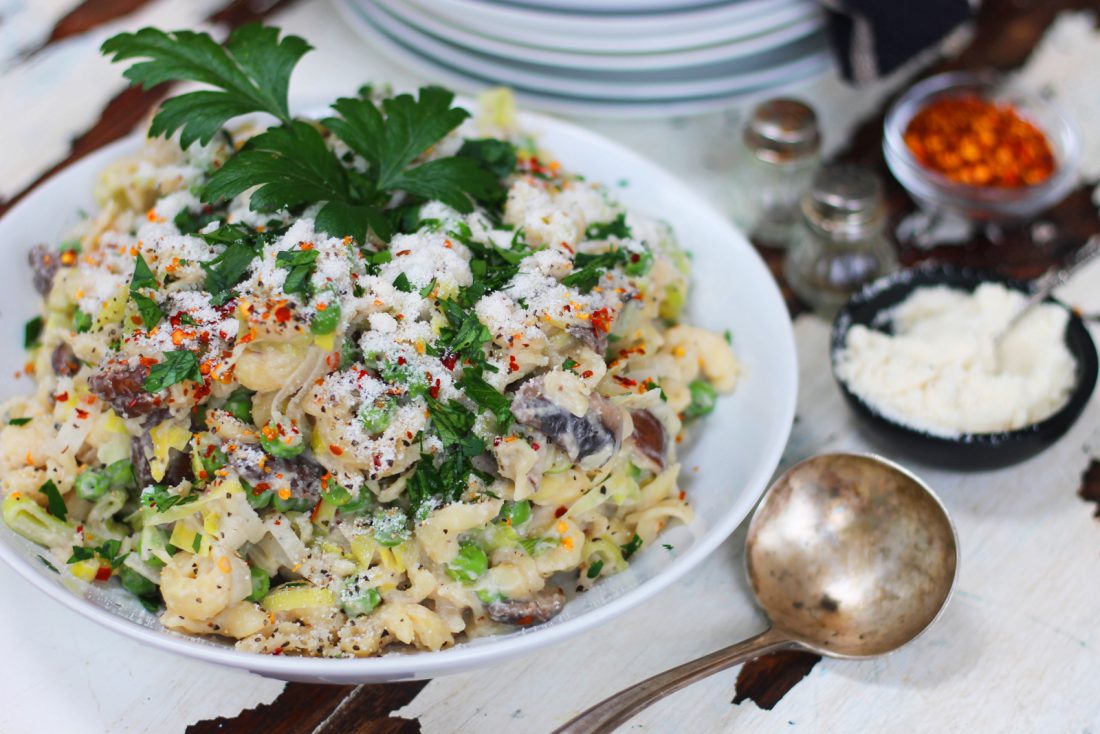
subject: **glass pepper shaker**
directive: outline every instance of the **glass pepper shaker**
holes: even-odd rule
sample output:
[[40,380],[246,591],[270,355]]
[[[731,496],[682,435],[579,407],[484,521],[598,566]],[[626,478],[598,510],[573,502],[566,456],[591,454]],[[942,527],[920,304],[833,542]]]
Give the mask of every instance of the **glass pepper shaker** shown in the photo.
[[815,176],[812,186],[801,200],[802,225],[797,230],[784,263],[784,275],[795,293],[821,315],[832,318],[853,293],[869,282],[896,269],[898,265],[893,246],[884,232],[886,218],[880,181],[873,172],[854,166],[837,165],[824,168]]
[[756,244],[773,247],[786,247],[799,220],[799,201],[809,186],[820,162],[821,139],[814,110],[803,102],[788,98],[776,98],[763,103],[756,107],[743,132],[744,145],[749,155],[742,179],[741,194],[747,199],[742,222]]

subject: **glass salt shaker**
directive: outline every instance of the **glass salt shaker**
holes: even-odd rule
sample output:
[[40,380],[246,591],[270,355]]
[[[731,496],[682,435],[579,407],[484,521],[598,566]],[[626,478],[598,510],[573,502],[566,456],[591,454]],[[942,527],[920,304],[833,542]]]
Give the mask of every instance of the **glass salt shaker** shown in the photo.
[[773,247],[787,247],[799,219],[799,201],[809,186],[820,162],[821,139],[814,110],[802,101],[786,98],[777,98],[765,102],[756,107],[743,132],[743,141],[748,154],[748,162],[742,174],[742,195],[746,198],[742,223],[757,244]]
[[824,168],[815,176],[812,186],[801,200],[802,225],[797,229],[784,263],[784,274],[793,291],[825,318],[832,318],[853,293],[869,282],[896,269],[898,265],[893,246],[884,232],[886,218],[880,181],[873,172],[854,166],[837,165]]

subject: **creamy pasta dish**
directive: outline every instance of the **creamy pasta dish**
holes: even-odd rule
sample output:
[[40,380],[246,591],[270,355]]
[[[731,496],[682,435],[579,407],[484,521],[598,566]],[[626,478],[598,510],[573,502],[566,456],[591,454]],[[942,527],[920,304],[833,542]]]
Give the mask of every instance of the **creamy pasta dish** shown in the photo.
[[[671,522],[691,522],[691,500],[678,488],[677,446],[686,425],[712,411],[718,394],[733,389],[739,370],[727,338],[683,322],[689,261],[664,223],[620,206],[606,188],[588,183],[515,128],[502,95],[475,121],[437,87],[397,96],[368,89],[334,104],[332,117],[308,121],[286,114],[285,83],[239,113],[268,112],[277,122],[238,118],[183,95],[164,103],[144,148],[103,170],[95,191],[97,206],[65,242],[34,246],[29,259],[42,307],[25,331],[34,391],[5,404],[0,442],[3,519],[12,530],[47,548],[44,562],[87,583],[120,583],[173,631],[231,638],[241,650],[272,654],[370,657],[391,646],[434,651],[466,638],[543,623],[600,578],[620,571]],[[117,59],[152,58],[127,72],[135,82],[157,62],[156,34],[227,57],[256,90],[271,81],[253,68],[306,52],[276,30],[251,25],[218,46],[201,35],[146,30],[113,38],[104,48]]]

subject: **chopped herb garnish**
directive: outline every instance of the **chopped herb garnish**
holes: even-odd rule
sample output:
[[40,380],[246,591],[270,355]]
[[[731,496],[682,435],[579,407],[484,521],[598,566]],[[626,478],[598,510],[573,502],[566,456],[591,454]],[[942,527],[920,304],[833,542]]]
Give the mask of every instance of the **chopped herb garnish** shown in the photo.
[[467,367],[459,381],[459,385],[470,399],[480,407],[493,413],[497,421],[499,431],[504,432],[508,431],[514,418],[511,409],[511,400],[485,381],[475,369]]
[[9,419],[8,424],[15,426],[22,426],[27,424],[32,421],[32,417],[21,417]]
[[591,563],[587,571],[586,576],[589,579],[594,579],[598,577],[604,565],[604,559],[597,559]]
[[[233,242],[227,246],[225,250],[212,260],[200,264],[206,274],[204,287],[211,295],[211,303],[217,306],[224,305],[232,295],[232,289],[242,281],[257,253],[252,245],[241,242]],[[221,232],[223,228],[216,231]]]
[[413,291],[413,287],[407,276],[403,271],[396,276],[393,282],[394,287],[398,290],[405,293],[410,293]]
[[311,290],[310,279],[315,269],[318,251],[314,249],[307,250],[293,250],[279,252],[276,258],[276,265],[289,271],[283,286],[284,292],[288,294],[299,293],[308,296]]
[[723,332],[723,336],[728,345],[729,344],[732,345],[733,341],[732,333],[728,328]]
[[570,287],[575,287],[583,293],[587,293],[598,284],[600,277],[607,271],[628,261],[628,253],[622,250],[616,249],[604,253],[596,254],[578,253],[574,259],[574,271],[562,279],[561,283]]
[[429,297],[436,285],[436,280],[434,277],[426,286],[419,291],[419,295],[423,298]]
[[143,256],[139,253],[135,262],[135,270],[129,287],[131,298],[137,306],[141,317],[143,327],[148,331],[158,324],[164,315],[162,310],[153,299],[141,293],[141,289],[157,289],[158,284]]
[[78,308],[74,310],[72,318],[73,330],[78,333],[85,333],[90,330],[93,322],[93,317]]
[[685,409],[683,413],[686,418],[698,418],[713,412],[717,402],[717,391],[707,382],[703,380],[694,380],[688,385],[691,398],[690,404]]
[[586,228],[585,235],[586,239],[593,240],[605,240],[612,236],[623,239],[629,238],[633,235],[631,229],[626,225],[625,218],[625,213],[619,213],[614,220],[608,222],[591,224]]
[[143,255],[139,253],[136,258],[134,271],[130,285],[131,292],[146,288],[156,289],[159,285]]
[[66,564],[72,564],[94,558],[95,554],[94,550],[81,546],[73,546],[71,555]]
[[178,383],[188,380],[199,382],[202,378],[198,361],[194,353],[186,350],[164,352],[164,361],[152,366],[144,384],[145,390],[150,393],[157,392]]
[[427,401],[432,424],[445,447],[457,447],[462,454],[468,457],[476,456],[485,451],[484,442],[472,432],[476,416],[460,402],[452,399],[445,404],[428,396]]
[[580,364],[575,360],[571,358],[568,358],[563,362],[562,367],[564,371],[572,372],[576,374],[575,368]]
[[39,340],[43,329],[44,323],[41,316],[37,316],[27,321],[24,327],[24,348],[28,350],[39,345]]
[[663,546],[662,547],[668,551],[670,551],[670,552],[674,550],[674,546],[666,543],[661,545]]
[[199,495],[194,493],[184,496],[173,493],[163,485],[154,485],[150,488],[141,493],[141,502],[147,506],[155,508],[159,512],[164,512],[177,505],[183,505],[197,501]]
[[628,559],[642,547],[644,541],[636,532],[628,543],[620,546],[623,554],[623,559]]
[[67,508],[61,494],[52,480],[48,480],[38,488],[38,491],[46,496],[47,500],[47,511],[52,515],[63,521],[67,519]]
[[47,568],[56,574],[60,573],[57,567],[51,562],[42,555],[36,555],[36,558]]
[[486,169],[498,178],[505,178],[514,172],[517,160],[515,146],[506,141],[490,138],[484,139],[466,139],[458,152],[458,156],[471,158],[479,162]]

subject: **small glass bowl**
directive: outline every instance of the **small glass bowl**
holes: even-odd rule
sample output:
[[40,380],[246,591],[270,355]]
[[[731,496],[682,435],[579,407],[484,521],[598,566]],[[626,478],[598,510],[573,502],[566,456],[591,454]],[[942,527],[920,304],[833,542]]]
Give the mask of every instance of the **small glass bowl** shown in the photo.
[[[995,221],[1028,219],[1057,203],[1067,195],[1077,181],[1077,168],[1081,153],[1081,136],[1075,125],[1053,105],[1037,96],[1008,88],[1001,76],[991,73],[951,72],[928,78],[913,86],[894,103],[885,118],[883,149],[886,162],[894,176],[919,204],[933,211],[948,211],[972,220]],[[1046,136],[1054,155],[1056,167],[1050,178],[1039,184],[1015,188],[985,187],[961,184],[923,165],[913,156],[904,140],[904,134],[914,116],[936,99],[972,95],[994,102],[1011,105],[1021,116],[1036,125]]]

